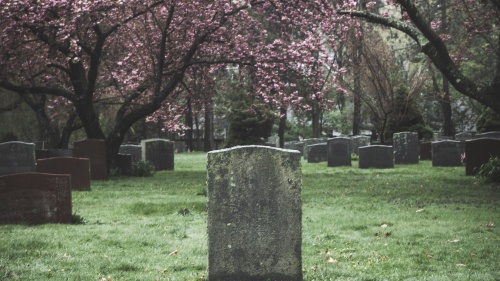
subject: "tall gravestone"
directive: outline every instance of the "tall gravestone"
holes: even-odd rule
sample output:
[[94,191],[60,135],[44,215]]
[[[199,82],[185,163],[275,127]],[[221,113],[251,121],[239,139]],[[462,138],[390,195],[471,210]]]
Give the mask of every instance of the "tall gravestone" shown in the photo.
[[369,145],[371,146],[359,147],[359,168],[394,168],[394,155],[392,146],[380,145]]
[[56,174],[69,174],[71,177],[71,186],[72,190],[90,190],[91,183],[90,182],[90,160],[87,158],[61,157],[53,157],[55,158],[41,159],[37,160],[37,172],[41,173]]
[[141,141],[142,151],[142,159],[148,161],[154,166],[156,170],[174,170],[174,142],[163,139],[149,139]]
[[104,180],[108,178],[108,173],[105,141],[97,139],[88,139],[74,142],[73,147],[73,157],[80,158],[87,158],[90,160],[91,176],[91,180]]
[[326,141],[320,138],[312,138],[310,139],[304,139],[303,141],[304,145],[304,149],[303,154],[305,160],[308,160],[308,156],[310,148],[309,146],[312,145],[316,144],[323,143]]
[[17,223],[39,224],[48,223],[71,223],[72,215],[71,188],[70,175],[60,175],[37,173],[23,173],[3,176],[0,176],[0,223],[6,224]]
[[208,153],[207,171],[208,199],[207,211],[208,257],[208,281],[302,281],[301,234],[301,157],[298,151],[260,146],[243,146]]
[[307,162],[310,163],[315,163],[324,162],[328,161],[327,148],[327,143],[316,143],[318,144],[313,144],[308,146],[308,155]]
[[351,147],[351,153],[353,153],[357,155],[359,155],[359,147],[366,146],[370,145],[370,138],[369,136],[361,135],[351,136],[351,144],[350,149]]
[[350,149],[351,139],[347,137],[338,137],[334,138],[328,139],[327,144],[327,153],[328,167],[345,166],[352,166],[351,159],[351,154]]
[[284,144],[284,148],[287,149],[294,150],[298,150],[303,156],[304,150],[304,142],[302,141],[293,141],[291,142],[285,142]]
[[419,160],[419,149],[418,134],[413,132],[402,132],[393,134],[394,159],[394,164],[418,164]]
[[0,145],[0,175],[6,175],[19,173],[34,172],[36,169],[35,150],[35,146],[33,143],[29,143],[14,141],[10,142],[2,143]]
[[462,166],[461,159],[460,145],[460,141],[446,140],[441,141],[432,142],[432,166]]
[[465,145],[466,165],[466,175],[473,175],[477,174],[478,170],[483,164],[487,163],[492,156],[500,157],[500,139],[486,138],[475,139],[466,141]]

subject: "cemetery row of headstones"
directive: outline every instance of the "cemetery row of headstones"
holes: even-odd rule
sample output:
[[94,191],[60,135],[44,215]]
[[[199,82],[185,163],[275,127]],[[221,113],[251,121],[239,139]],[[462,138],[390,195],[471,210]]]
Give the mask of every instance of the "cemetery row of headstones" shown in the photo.
[[[71,190],[90,190],[91,180],[108,179],[108,171],[105,144],[103,140],[84,140],[74,143],[74,150],[36,150],[36,144],[15,141],[0,144],[0,223],[28,223],[32,224],[45,223],[71,223]],[[123,153],[118,155],[118,166],[122,165],[122,171],[131,170],[133,163],[145,158],[158,170],[174,170],[174,147],[173,142],[160,139],[144,140],[141,146],[124,146],[119,150]]]
[[[347,137],[343,136],[326,139],[308,139],[298,142],[285,142],[285,148],[300,151],[309,163],[327,162],[328,167],[345,166],[351,166],[351,154],[356,154],[359,158],[359,168],[392,168],[396,164],[416,164],[421,160],[432,160],[432,166],[462,166],[465,162],[467,175],[473,175],[477,169],[491,157],[498,154],[495,147],[499,147],[496,140],[500,138],[500,132],[489,132],[475,135],[466,131],[455,135],[455,140],[442,138],[438,141],[419,143],[417,133],[401,132],[393,135],[392,145],[370,145],[370,139],[366,136]],[[466,143],[471,151],[466,154]],[[481,151],[472,147],[482,147]],[[490,139],[490,141],[483,140]]]

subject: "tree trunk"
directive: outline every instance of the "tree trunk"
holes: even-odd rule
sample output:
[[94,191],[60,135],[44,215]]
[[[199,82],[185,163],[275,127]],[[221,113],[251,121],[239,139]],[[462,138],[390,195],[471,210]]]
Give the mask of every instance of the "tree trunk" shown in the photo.
[[352,53],[354,83],[353,96],[353,120],[352,135],[360,135],[361,115],[361,61],[362,57],[361,55],[363,46],[361,38],[353,38],[354,43],[353,54]]
[[211,151],[213,148],[213,141],[214,143],[213,134],[213,115],[210,102],[205,105],[205,114],[204,135],[204,151],[207,152]]
[[193,114],[192,109],[191,100],[189,97],[187,100],[187,109],[188,109],[185,115],[185,119],[186,125],[190,128],[186,130],[185,139],[186,144],[188,152],[189,151],[193,151]]
[[285,108],[281,107],[280,110],[280,117],[278,131],[279,142],[279,146],[280,148],[284,148],[284,138],[286,127],[287,114],[287,110]]

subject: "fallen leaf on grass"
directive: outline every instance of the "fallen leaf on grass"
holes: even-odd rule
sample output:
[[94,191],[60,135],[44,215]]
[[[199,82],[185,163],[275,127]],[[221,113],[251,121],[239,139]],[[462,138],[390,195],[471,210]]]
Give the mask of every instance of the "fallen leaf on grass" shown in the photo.
[[432,259],[434,257],[430,255],[426,255],[426,256],[428,259]]
[[173,256],[178,254],[180,252],[177,250],[174,251],[169,254],[169,256]]
[[464,267],[467,265],[465,264],[456,264],[457,267]]
[[495,226],[496,225],[492,222],[489,222],[485,225],[490,228],[491,228]]
[[327,261],[329,263],[337,263],[338,261],[337,260],[332,258],[331,256]]
[[387,224],[383,224],[379,227],[384,228],[388,227],[388,225]]
[[416,210],[416,213],[420,213],[426,211],[423,209],[420,209]]
[[455,239],[453,240],[447,240],[447,242],[453,243],[457,243],[461,241],[459,239]]

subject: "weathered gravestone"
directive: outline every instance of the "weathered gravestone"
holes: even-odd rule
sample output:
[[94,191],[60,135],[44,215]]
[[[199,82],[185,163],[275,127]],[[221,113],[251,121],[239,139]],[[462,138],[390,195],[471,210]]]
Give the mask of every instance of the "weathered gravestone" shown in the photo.
[[163,139],[149,139],[141,141],[142,151],[142,159],[149,162],[154,166],[156,170],[174,170],[174,142]]
[[35,146],[33,143],[29,143],[14,141],[10,142],[2,143],[0,145],[0,175],[6,175],[19,173],[34,172],[36,169],[35,150]]
[[287,149],[294,150],[298,150],[303,156],[304,150],[304,142],[300,141],[293,141],[291,142],[285,142],[284,144],[284,148]]
[[432,142],[432,166],[462,166],[461,159],[460,145],[460,141],[446,140],[441,141]]
[[71,223],[72,215],[71,188],[70,175],[60,175],[37,173],[24,173],[4,176],[0,176],[0,223],[4,224],[17,223],[37,224],[50,223]]
[[308,155],[307,162],[310,163],[315,163],[324,162],[328,161],[328,152],[327,143],[317,143],[319,144],[314,144],[307,146],[308,150]]
[[368,136],[361,135],[351,136],[351,147],[350,145],[351,153],[358,155],[359,155],[359,147],[366,146],[370,145],[370,137]]
[[418,164],[419,160],[419,149],[418,134],[413,132],[402,132],[393,134],[394,159],[395,164]]
[[491,132],[479,133],[481,134],[476,134],[474,138],[476,139],[481,138],[489,138],[500,139],[500,131],[489,131]]
[[474,138],[474,134],[471,132],[463,132],[455,134],[455,140],[460,141],[464,141],[469,140]]
[[208,197],[207,214],[208,254],[208,281],[302,281],[301,234],[301,156],[297,151],[259,146],[243,146],[208,153],[207,173]]
[[132,157],[132,162],[135,163],[141,161],[142,157],[142,147],[141,145],[125,144],[126,145],[121,145],[119,149],[119,153],[124,154],[130,154]]
[[394,155],[392,146],[378,145],[369,145],[371,146],[359,147],[359,168],[394,168]]
[[304,145],[304,149],[303,154],[305,160],[308,160],[308,155],[310,147],[309,146],[314,144],[323,143],[326,141],[320,138],[312,138],[310,139],[304,139],[303,141]]
[[352,166],[351,159],[351,154],[350,149],[351,139],[347,137],[338,137],[334,138],[328,139],[327,144],[327,155],[328,167],[345,166]]
[[421,142],[420,145],[419,150],[420,160],[432,160],[432,143],[430,142]]
[[105,141],[96,139],[88,139],[85,140],[74,142],[73,157],[80,158],[87,158],[90,160],[91,174],[91,180],[103,180],[108,178],[108,174],[106,152]]
[[475,175],[478,171],[482,164],[487,163],[492,156],[500,157],[500,139],[486,138],[478,138],[480,139],[467,140],[465,144],[466,166],[466,175]]
[[59,157],[54,158],[40,159],[37,162],[37,172],[41,173],[56,174],[67,174],[71,175],[71,186],[72,190],[90,190],[91,185],[90,180],[90,162],[88,158]]

